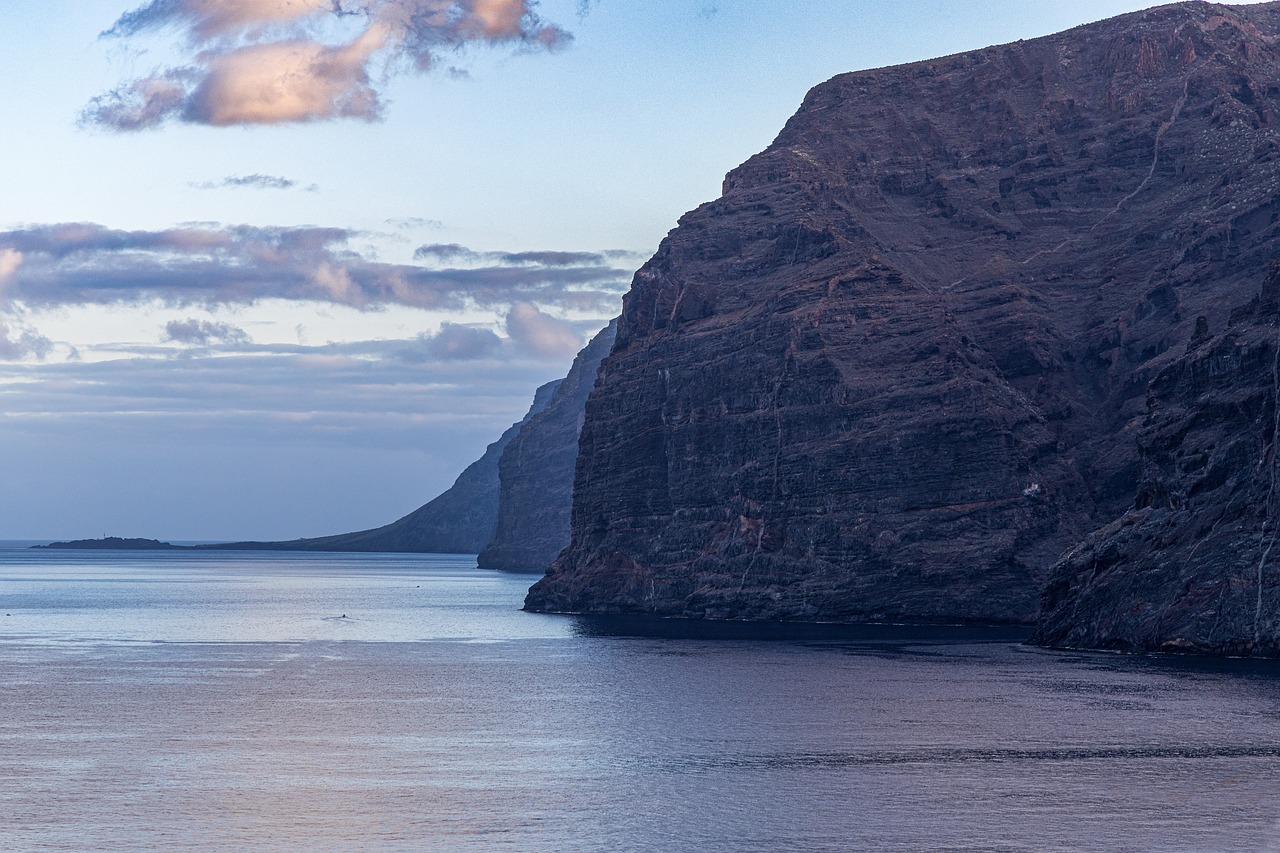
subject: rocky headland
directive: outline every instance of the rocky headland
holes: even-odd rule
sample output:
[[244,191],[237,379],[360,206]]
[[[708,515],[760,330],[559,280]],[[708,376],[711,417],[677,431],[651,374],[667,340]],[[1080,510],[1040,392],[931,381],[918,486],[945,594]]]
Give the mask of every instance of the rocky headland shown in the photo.
[[449,489],[413,512],[385,526],[357,532],[284,541],[238,542],[196,546],[200,549],[359,552],[478,553],[480,568],[541,572],[569,542],[569,523],[575,462],[586,399],[594,385],[599,365],[614,343],[616,320],[597,333],[576,357],[565,378],[538,387],[528,413],[488,447],[481,458],[466,468]]
[[551,402],[562,379],[538,387],[528,413],[487,447],[481,458],[467,467],[448,490],[406,516],[379,528],[329,536],[270,542],[236,542],[199,547],[214,550],[260,550],[361,552],[477,553],[492,540],[497,526],[500,488],[499,461],[507,447],[525,425]]
[[[1113,19],[1052,36],[893,68],[841,75],[813,89],[770,147],[726,176],[722,197],[687,214],[635,277],[585,414],[575,474],[570,546],[528,594],[529,610],[732,619],[1033,623],[1054,561],[1133,507],[1139,481],[1138,438],[1149,439],[1148,385],[1208,346],[1245,346],[1240,359],[1269,358],[1236,318],[1234,343],[1206,343],[1203,330],[1227,330],[1232,310],[1256,291],[1280,245],[1280,3],[1233,7],[1188,1]],[[1122,645],[1106,632],[1071,634],[1059,620],[1041,630],[1045,641]],[[1056,572],[1047,610],[1060,616],[1075,578],[1073,556]],[[1223,457],[1252,471],[1263,446]],[[1253,552],[1228,559],[1235,572],[1252,561]],[[1237,594],[1257,598],[1258,585],[1241,582]],[[1142,483],[1154,483],[1144,450]],[[1194,635],[1171,624],[1160,635]]]
[[600,331],[578,355],[543,410],[528,417],[502,453],[498,466],[499,491],[496,527],[491,540],[478,555],[479,568],[542,572],[570,541],[570,518],[574,472],[586,400],[595,384],[598,367],[615,342],[616,320]]
[[45,545],[32,545],[30,549],[77,550],[165,550],[180,549],[184,546],[177,546],[170,543],[148,538],[126,538],[109,536],[96,539],[89,539],[62,541],[53,542]]

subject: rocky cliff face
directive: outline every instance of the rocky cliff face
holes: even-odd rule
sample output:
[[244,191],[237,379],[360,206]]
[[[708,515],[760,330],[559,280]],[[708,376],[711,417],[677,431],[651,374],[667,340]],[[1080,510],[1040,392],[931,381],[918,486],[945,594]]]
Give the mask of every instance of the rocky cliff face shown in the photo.
[[576,358],[543,411],[529,417],[502,453],[498,467],[500,483],[496,528],[491,542],[478,554],[480,568],[543,572],[569,542],[573,478],[586,399],[593,388],[600,363],[615,343],[616,320],[598,333]]
[[635,278],[585,416],[576,471],[571,545],[529,594],[529,609],[763,619],[1031,621],[1051,563],[1098,525],[1118,517],[1132,502],[1148,381],[1184,352],[1198,314],[1220,329],[1278,251],[1276,218],[1280,211],[1280,3],[1234,8],[1191,2],[1149,10],[1045,38],[894,68],[843,75],[815,88],[772,145],[726,177],[723,197],[686,215]]
[[361,552],[477,553],[492,539],[497,522],[499,498],[499,461],[505,449],[529,420],[543,411],[551,401],[562,379],[537,388],[531,408],[523,419],[506,430],[498,440],[488,446],[482,457],[464,470],[450,488],[431,501],[401,519],[379,528],[337,535],[278,542],[243,542],[204,547],[212,549]]
[[1280,652],[1280,551],[1275,551],[1279,500],[1276,450],[1280,429],[1276,398],[1280,380],[1280,271],[1273,271],[1261,295],[1231,314],[1227,328],[1214,337],[1203,322],[1184,355],[1162,370],[1150,386],[1147,417],[1139,441],[1141,471],[1135,508],[1072,550],[1053,570],[1036,639],[1050,645],[1144,651],[1164,651],[1277,656]]

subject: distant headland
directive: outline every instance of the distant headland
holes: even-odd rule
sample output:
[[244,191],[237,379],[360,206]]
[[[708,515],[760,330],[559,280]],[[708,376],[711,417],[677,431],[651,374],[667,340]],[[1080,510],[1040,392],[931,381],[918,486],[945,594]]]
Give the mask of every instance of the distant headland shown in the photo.
[[160,550],[179,549],[183,547],[152,539],[138,538],[103,537],[99,539],[85,539],[51,543],[46,545],[30,546],[34,549],[104,550]]

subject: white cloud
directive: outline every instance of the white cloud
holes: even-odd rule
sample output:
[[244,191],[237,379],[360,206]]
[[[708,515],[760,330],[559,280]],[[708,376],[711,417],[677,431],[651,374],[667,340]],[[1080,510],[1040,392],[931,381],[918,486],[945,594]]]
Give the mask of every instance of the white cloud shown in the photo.
[[285,177],[256,173],[248,175],[238,175],[228,176],[218,181],[195,182],[188,184],[194,188],[207,190],[249,188],[258,189],[291,189],[297,185],[297,181]]
[[9,361],[16,361],[31,357],[38,359],[45,359],[54,346],[50,340],[31,329],[11,329],[5,322],[0,322],[0,360]]

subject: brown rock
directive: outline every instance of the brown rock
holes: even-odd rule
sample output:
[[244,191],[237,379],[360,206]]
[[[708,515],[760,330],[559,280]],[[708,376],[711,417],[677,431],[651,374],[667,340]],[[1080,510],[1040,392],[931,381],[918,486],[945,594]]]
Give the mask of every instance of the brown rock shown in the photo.
[[1279,249],[1280,3],[1231,8],[1191,1],[1129,15],[1053,36],[894,68],[843,75],[815,88],[772,145],[726,177],[723,197],[686,215],[635,278],[619,322],[617,343],[588,402],[575,478],[571,545],[528,596],[530,610],[638,613],[733,619],[1031,621],[1050,565],[1089,531],[1121,514],[1132,501],[1148,380],[1184,352],[1198,316],[1220,329]]

